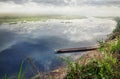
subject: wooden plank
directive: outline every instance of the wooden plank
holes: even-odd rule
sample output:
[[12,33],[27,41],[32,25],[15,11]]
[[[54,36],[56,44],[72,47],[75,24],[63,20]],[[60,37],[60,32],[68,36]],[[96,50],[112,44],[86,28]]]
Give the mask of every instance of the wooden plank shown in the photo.
[[56,51],[56,54],[67,53],[80,52],[86,51],[90,51],[95,50],[99,48],[99,46],[91,46],[87,47],[83,47],[77,48],[73,48],[61,49]]

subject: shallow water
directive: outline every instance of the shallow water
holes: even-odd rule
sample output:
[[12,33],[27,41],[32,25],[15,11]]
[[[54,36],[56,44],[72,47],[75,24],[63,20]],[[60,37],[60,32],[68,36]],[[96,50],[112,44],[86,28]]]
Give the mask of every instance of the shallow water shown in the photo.
[[[32,69],[31,65],[27,60],[27,58],[30,58],[40,71],[46,71],[44,72],[50,71],[62,65],[63,63],[59,56],[61,55],[55,55],[55,50],[63,48],[80,47],[93,45],[97,44],[97,40],[107,39],[106,38],[108,34],[110,34],[115,27],[116,23],[115,21],[106,19],[90,18],[86,18],[88,19],[79,19],[65,20],[53,19],[49,19],[45,22],[36,22],[20,23],[9,25],[11,24],[4,24],[0,25],[0,77],[4,75],[5,74],[14,75],[18,73],[20,64],[21,64],[21,61],[24,60],[24,66],[23,64],[25,74],[29,74],[29,76],[31,76],[35,73],[31,73]],[[65,54],[61,56],[73,56],[77,54],[75,54]]]

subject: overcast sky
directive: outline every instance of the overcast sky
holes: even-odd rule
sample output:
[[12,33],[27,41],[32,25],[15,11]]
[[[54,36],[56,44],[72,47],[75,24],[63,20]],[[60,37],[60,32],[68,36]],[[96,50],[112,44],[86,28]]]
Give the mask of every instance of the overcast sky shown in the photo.
[[61,14],[78,15],[83,15],[90,16],[88,15],[92,16],[96,15],[97,16],[114,16],[112,15],[116,16],[120,16],[120,0],[0,0],[0,13],[19,13],[24,14],[22,13],[27,14]]
[[119,6],[120,2],[120,0],[0,0],[0,2],[13,2],[19,4],[27,3],[28,2],[33,2],[38,3],[47,4],[60,5],[68,5],[70,3],[74,3],[78,5],[82,5],[80,4],[84,5],[82,4],[95,5],[110,5]]

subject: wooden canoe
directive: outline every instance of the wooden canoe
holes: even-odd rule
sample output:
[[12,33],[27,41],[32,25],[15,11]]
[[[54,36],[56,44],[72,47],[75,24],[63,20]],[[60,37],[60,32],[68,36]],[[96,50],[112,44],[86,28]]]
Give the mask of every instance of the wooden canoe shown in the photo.
[[73,48],[61,49],[56,51],[57,54],[63,53],[67,53],[78,52],[90,51],[95,50],[99,48],[99,46],[91,46],[87,47],[83,47],[77,48]]

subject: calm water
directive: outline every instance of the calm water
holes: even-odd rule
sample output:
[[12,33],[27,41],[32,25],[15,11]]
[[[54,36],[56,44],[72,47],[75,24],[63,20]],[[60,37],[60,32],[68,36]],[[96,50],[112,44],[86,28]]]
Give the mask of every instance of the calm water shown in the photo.
[[[26,23],[8,24],[4,24],[0,25],[0,77],[4,75],[5,74],[14,75],[18,73],[20,64],[23,59],[24,61],[24,66],[23,64],[24,72],[25,74],[29,74],[29,76],[35,75],[31,72],[33,70],[30,63],[27,60],[27,58],[30,58],[40,71],[46,71],[44,72],[50,71],[62,65],[63,63],[64,62],[60,59],[59,55],[54,54],[55,52],[55,50],[63,48],[77,47],[88,46],[97,44],[96,41],[99,40],[105,39],[108,34],[110,34],[115,27],[116,24],[115,21],[106,19],[88,18],[86,19],[80,19],[66,20],[62,20],[50,19],[45,22],[30,22]],[[73,56],[76,54],[64,54],[66,55],[61,55],[64,56]]]

